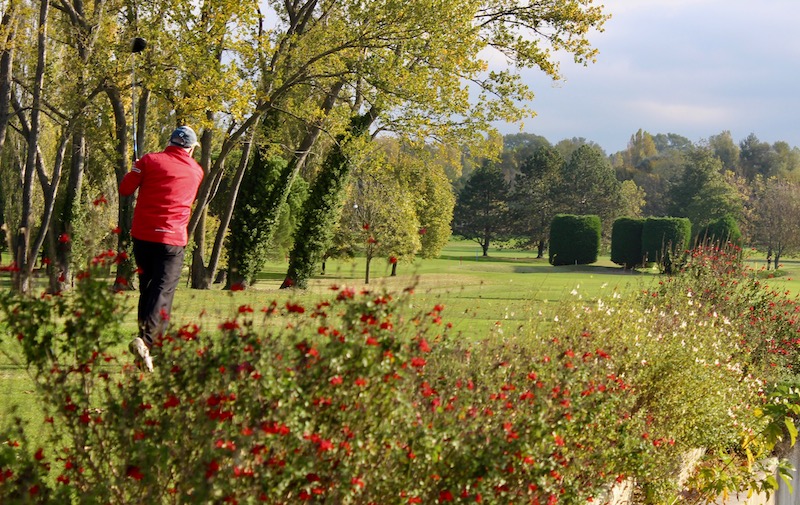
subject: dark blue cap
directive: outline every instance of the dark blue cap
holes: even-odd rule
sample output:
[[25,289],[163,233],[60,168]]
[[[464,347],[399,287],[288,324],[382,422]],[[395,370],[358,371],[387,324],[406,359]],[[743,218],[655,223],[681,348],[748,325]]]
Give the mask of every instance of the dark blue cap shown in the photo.
[[187,126],[180,126],[173,131],[170,138],[170,144],[188,149],[189,148],[199,145],[197,141],[197,136],[193,129]]

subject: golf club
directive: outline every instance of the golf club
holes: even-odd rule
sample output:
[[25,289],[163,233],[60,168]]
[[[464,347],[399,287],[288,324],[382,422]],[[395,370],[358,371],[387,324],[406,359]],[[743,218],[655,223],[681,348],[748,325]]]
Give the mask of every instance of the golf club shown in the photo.
[[132,103],[131,107],[132,111],[133,137],[133,151],[134,161],[139,158],[138,154],[137,139],[136,102],[135,87],[136,89],[135,72],[135,54],[141,52],[146,48],[147,44],[146,40],[140,37],[136,37],[132,40],[131,47],[131,52],[134,56],[132,60],[132,75],[131,79],[132,87]]

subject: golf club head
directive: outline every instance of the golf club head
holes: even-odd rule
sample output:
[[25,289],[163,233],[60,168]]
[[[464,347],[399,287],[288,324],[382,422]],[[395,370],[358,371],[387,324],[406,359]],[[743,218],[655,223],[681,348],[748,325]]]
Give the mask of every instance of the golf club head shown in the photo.
[[146,48],[147,44],[146,40],[140,37],[136,37],[132,40],[131,51],[133,53],[138,53],[142,51]]

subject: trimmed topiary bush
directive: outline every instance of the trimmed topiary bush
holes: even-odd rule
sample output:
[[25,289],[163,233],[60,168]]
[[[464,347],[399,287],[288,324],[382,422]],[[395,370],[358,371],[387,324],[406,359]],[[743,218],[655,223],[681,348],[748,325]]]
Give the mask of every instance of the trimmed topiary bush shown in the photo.
[[688,218],[661,217],[661,218],[650,217],[645,220],[642,233],[642,251],[647,262],[656,262],[664,273],[672,273],[676,266],[675,261],[679,262],[684,255],[684,251],[689,245],[691,237],[691,223]]
[[600,217],[596,215],[585,215],[581,216],[564,214],[559,214],[552,220],[550,233],[549,262],[553,265],[590,264],[596,262],[599,254],[601,231],[601,224]]
[[626,269],[632,269],[645,264],[644,257],[642,250],[642,233],[645,219],[639,218],[622,217],[615,220],[612,227],[611,244],[611,261],[622,266]]
[[728,215],[711,222],[700,231],[697,236],[697,241],[703,243],[725,244],[729,242],[734,245],[741,246],[742,238],[741,232],[735,219],[732,216]]

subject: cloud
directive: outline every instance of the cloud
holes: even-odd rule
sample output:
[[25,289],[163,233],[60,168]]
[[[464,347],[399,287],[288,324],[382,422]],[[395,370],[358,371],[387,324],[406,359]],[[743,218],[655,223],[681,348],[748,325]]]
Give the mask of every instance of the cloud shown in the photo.
[[[796,118],[800,103],[800,30],[797,25],[799,3],[795,0],[762,0],[757,3],[744,0],[601,0],[612,16],[604,32],[589,34],[589,40],[600,52],[596,63],[586,67],[572,63],[568,55],[559,55],[564,81],[555,84],[539,71],[527,70],[521,75],[537,95],[531,106],[539,115],[525,122],[525,131],[545,136],[553,142],[572,137],[583,137],[598,143],[611,153],[625,148],[631,135],[641,128],[652,133],[675,133],[697,141],[730,129],[737,142],[753,132],[763,141],[785,140],[791,145],[800,145],[800,127]],[[501,56],[492,55],[492,64],[505,64]],[[519,128],[511,125],[510,132]]]

